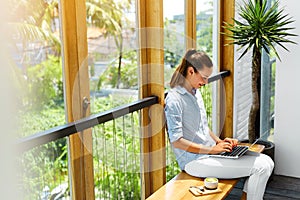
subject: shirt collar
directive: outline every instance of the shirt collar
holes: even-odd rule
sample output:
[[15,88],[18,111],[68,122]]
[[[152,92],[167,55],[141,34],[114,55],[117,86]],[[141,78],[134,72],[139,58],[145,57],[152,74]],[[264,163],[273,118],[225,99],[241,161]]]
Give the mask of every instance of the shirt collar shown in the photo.
[[174,88],[177,92],[183,95],[187,93],[189,92],[186,90],[187,89],[181,86],[178,86]]
[[[184,94],[189,93],[186,89],[186,88],[181,86],[177,86],[176,88],[175,86],[176,91],[181,94],[184,95]],[[193,88],[192,91],[194,94],[195,96],[197,89]]]

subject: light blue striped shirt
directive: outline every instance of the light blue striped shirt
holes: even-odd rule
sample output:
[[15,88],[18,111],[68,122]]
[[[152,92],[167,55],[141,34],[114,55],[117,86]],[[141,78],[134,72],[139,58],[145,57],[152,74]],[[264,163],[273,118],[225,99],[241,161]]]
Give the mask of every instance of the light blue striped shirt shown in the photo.
[[[181,138],[184,138],[190,141],[208,146],[212,146],[216,144],[211,137],[209,133],[209,129],[207,121],[206,112],[201,94],[197,89],[195,96],[187,91],[184,87],[178,86],[169,91],[167,96],[165,100],[165,111],[167,123],[168,131],[168,135],[171,143]],[[188,152],[177,148],[173,148],[174,153],[177,161],[181,169],[183,170],[185,165],[191,161],[203,157],[208,157],[204,154],[197,154]]]

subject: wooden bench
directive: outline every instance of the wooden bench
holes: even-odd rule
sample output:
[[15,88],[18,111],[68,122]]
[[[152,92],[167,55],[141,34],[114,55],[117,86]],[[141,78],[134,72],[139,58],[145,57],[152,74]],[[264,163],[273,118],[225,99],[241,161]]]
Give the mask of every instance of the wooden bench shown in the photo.
[[[240,179],[219,179],[219,188],[223,191],[218,193],[206,195],[198,196],[194,196],[189,190],[190,186],[204,186],[204,180],[205,179],[191,176],[184,172],[181,172],[146,199],[149,200],[200,200],[221,200],[225,198],[231,191]],[[257,152],[261,152],[265,149],[263,145],[255,144],[250,150]],[[243,145],[251,145],[247,143],[243,143]]]

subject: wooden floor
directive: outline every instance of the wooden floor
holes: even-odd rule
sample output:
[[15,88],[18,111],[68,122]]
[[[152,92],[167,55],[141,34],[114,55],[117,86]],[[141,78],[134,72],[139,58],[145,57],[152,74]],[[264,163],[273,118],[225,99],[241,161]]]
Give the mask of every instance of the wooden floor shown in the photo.
[[[268,183],[266,191],[264,196],[264,200],[291,200],[300,199],[300,179],[290,177],[274,175],[272,180]],[[235,187],[227,197],[225,200],[239,200],[242,193],[243,183],[244,183],[244,179],[242,179]]]

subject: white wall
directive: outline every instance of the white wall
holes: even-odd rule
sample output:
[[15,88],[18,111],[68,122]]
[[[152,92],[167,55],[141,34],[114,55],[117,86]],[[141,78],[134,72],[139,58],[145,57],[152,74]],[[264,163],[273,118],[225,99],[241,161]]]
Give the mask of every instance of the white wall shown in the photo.
[[[275,132],[274,136],[275,150],[275,173],[277,174],[296,177],[300,178],[300,155],[299,157],[300,149],[300,89],[299,85],[300,69],[300,36],[299,36],[291,38],[299,44],[297,45],[289,45],[287,46],[290,52],[286,52],[285,50],[278,48],[279,54],[281,58],[281,62],[277,61],[276,83],[275,94]],[[297,8],[297,0],[280,0],[280,6],[284,6],[285,11],[296,21],[292,26],[297,28],[292,32],[300,35],[300,15],[299,8]]]

